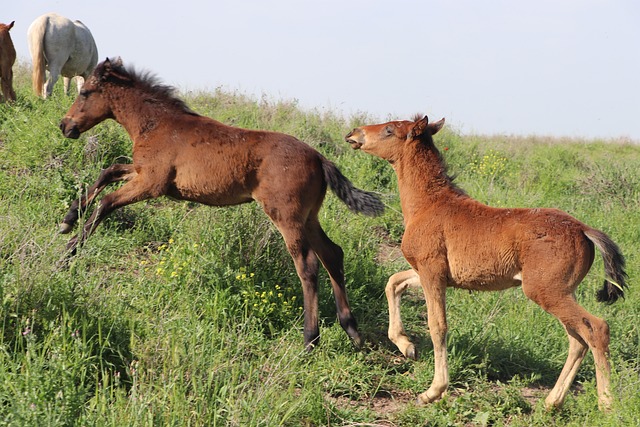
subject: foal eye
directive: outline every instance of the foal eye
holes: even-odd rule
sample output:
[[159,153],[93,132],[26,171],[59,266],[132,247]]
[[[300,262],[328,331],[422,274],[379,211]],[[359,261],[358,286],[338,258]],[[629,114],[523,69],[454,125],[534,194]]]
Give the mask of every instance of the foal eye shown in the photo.
[[394,134],[394,130],[392,126],[389,125],[384,128],[383,133],[384,136],[390,136]]

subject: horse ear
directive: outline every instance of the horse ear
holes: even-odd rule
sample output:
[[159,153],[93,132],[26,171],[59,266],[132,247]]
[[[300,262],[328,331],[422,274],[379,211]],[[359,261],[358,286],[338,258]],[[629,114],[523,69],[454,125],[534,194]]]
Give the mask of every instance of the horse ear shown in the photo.
[[109,78],[113,78],[125,81],[129,80],[128,76],[123,72],[122,59],[119,57],[115,57],[117,58],[111,59],[107,58],[102,64],[102,69],[100,75],[101,80],[104,81],[108,80]]
[[421,119],[417,120],[408,132],[407,137],[408,140],[414,139],[418,139],[424,132],[428,127],[429,123],[428,122],[428,118],[426,115]]
[[443,117],[442,119],[436,122],[428,123],[428,127],[432,135],[434,135],[444,127],[445,120]]
[[12,21],[8,26],[7,31],[11,30],[11,28],[13,28],[15,21]]

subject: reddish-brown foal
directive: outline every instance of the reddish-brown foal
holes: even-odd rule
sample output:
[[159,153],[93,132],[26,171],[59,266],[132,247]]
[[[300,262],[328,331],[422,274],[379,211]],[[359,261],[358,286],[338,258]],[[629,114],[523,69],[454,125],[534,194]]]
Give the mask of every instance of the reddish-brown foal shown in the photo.
[[391,275],[386,289],[390,314],[389,337],[406,356],[415,358],[415,349],[402,327],[400,316],[400,296],[407,287],[421,285],[427,302],[429,328],[434,347],[435,369],[434,378],[430,388],[419,396],[419,402],[428,403],[443,397],[448,385],[446,334],[445,291],[448,286],[472,290],[501,290],[521,285],[525,295],[561,321],[569,337],[568,358],[555,386],[546,400],[547,407],[560,407],[588,349],[592,351],[595,359],[597,388],[600,406],[607,409],[611,405],[609,351],[609,328],[605,321],[589,313],[576,302],[574,292],[591,267],[594,257],[594,245],[602,253],[607,277],[603,289],[597,294],[600,301],[613,302],[622,297],[625,284],[624,258],[615,243],[603,233],[584,224],[564,212],[554,209],[500,209],[487,206],[469,197],[453,184],[432,138],[444,125],[444,119],[431,124],[426,117],[413,121],[398,121],[357,128],[345,137],[353,147],[390,161],[397,175],[401,205],[406,226],[401,249],[413,269]]
[[383,206],[377,197],[354,187],[333,164],[314,149],[291,136],[279,133],[234,128],[193,112],[180,100],[172,95],[171,88],[157,84],[155,79],[128,71],[119,60],[107,60],[97,66],[59,126],[66,137],[74,138],[106,119],[114,119],[123,126],[133,140],[133,164],[115,164],[104,170],[86,196],[73,203],[61,226],[61,232],[68,233],[77,222],[79,208],[87,206],[107,185],[119,181],[127,181],[125,185],[101,199],[79,235],[72,238],[67,247],[71,252],[90,235],[99,223],[115,209],[140,201],[165,195],[177,199],[193,201],[208,205],[225,206],[257,201],[282,234],[302,283],[304,300],[304,337],[307,348],[312,348],[319,340],[317,283],[318,257],[327,270],[331,280],[340,324],[357,345],[361,343],[355,320],[348,304],[344,280],[342,249],[328,238],[321,227],[318,216],[328,185],[352,211],[374,216],[383,211]]
[[14,27],[14,22],[7,24],[0,23],[0,83],[4,100],[9,101],[15,101],[16,97],[13,87],[13,72],[12,68],[16,59],[16,52],[9,31]]

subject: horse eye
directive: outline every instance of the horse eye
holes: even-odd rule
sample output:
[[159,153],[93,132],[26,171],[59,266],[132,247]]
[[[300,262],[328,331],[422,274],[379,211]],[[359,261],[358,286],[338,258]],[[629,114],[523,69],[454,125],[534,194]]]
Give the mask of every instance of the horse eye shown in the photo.
[[389,125],[384,128],[383,133],[386,136],[390,136],[394,134],[394,130],[392,126]]

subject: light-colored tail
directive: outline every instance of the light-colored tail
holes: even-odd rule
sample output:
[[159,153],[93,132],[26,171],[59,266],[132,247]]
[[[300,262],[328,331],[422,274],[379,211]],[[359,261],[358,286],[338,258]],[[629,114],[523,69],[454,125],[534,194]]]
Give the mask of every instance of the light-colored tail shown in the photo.
[[48,24],[48,18],[36,20],[29,29],[29,47],[32,59],[32,65],[33,69],[32,74],[32,84],[34,92],[39,96],[42,96],[45,79],[45,71],[46,61],[44,53],[44,36],[46,28]]
[[624,296],[624,290],[627,286],[626,281],[627,275],[624,269],[625,265],[625,259],[617,245],[604,233],[598,230],[592,229],[588,229],[583,232],[588,239],[592,241],[603,257],[605,273],[605,279],[603,287],[597,294],[597,299],[601,302],[612,303]]

